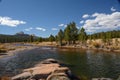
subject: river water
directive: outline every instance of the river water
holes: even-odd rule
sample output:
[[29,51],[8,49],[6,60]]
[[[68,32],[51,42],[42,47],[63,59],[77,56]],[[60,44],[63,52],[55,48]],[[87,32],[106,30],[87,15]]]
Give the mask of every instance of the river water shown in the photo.
[[50,47],[41,47],[32,50],[19,52],[19,53],[15,55],[10,57],[2,58],[0,60],[0,76],[7,75],[15,75],[23,69],[26,68],[32,67],[36,64],[45,59],[49,58],[53,58],[61,61],[65,63],[72,71],[75,75],[80,76],[84,76],[88,78],[97,77],[102,77],[117,78],[120,74],[120,53],[108,52],[98,51],[90,50],[72,49],[61,49]]

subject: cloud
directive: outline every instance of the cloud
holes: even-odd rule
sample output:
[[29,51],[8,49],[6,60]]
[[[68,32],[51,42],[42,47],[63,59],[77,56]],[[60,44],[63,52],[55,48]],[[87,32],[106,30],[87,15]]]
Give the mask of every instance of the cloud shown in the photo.
[[36,30],[45,31],[46,31],[46,29],[41,27],[36,27]]
[[113,7],[111,7],[111,11],[113,11],[113,12],[117,10]]
[[65,24],[61,24],[57,26],[61,27],[65,27],[66,29],[67,25]]
[[61,27],[65,25],[63,24],[59,24],[60,25],[57,25]]
[[26,31],[30,31],[34,28],[31,27],[26,29],[24,30]]
[[53,31],[59,30],[56,28],[52,28]]
[[3,25],[11,27],[16,27],[21,24],[26,24],[26,22],[18,20],[13,20],[12,18],[8,17],[1,17],[0,15],[0,25]]
[[95,13],[90,16],[94,19],[88,19],[86,20],[84,25],[83,26],[86,30],[88,32],[94,32],[92,33],[96,32],[107,31],[111,30],[120,29],[120,12],[114,12],[111,14],[99,13]]
[[64,25],[65,29],[67,26],[68,25]]
[[81,17],[83,18],[84,18],[84,19],[89,17],[91,15],[85,14]]
[[80,24],[83,24],[84,23],[83,19],[81,22],[80,20]]

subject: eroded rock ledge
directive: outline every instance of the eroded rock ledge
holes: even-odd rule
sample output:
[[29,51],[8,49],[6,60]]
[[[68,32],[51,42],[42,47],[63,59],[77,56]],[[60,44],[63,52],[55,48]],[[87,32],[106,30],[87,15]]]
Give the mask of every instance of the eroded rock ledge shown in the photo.
[[35,67],[26,69],[23,70],[23,73],[17,75],[13,77],[12,76],[12,80],[79,80],[79,78],[75,77],[71,72],[69,68],[64,66],[58,61],[54,59],[47,59],[41,62],[39,63],[41,64],[37,64]]

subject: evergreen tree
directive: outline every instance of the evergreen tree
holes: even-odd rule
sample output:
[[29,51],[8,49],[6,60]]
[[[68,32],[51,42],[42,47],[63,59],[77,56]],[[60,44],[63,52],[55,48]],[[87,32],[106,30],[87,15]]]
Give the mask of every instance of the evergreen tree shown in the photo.
[[30,42],[33,42],[33,35],[30,35]]
[[62,45],[62,41],[64,37],[64,34],[62,30],[60,29],[59,33],[58,31],[58,36],[57,36],[59,43],[60,47]]
[[44,41],[43,40],[42,37],[39,37],[38,40],[40,42]]
[[55,41],[55,37],[52,35],[50,35],[49,40],[51,42]]
[[72,44],[74,44],[77,39],[78,33],[78,28],[77,30],[75,22],[71,22],[73,23],[68,24],[64,31],[64,37],[68,44],[74,43]]
[[106,42],[106,36],[104,32],[99,33],[101,34],[99,38],[102,39],[103,42]]
[[87,39],[87,35],[84,28],[82,27],[79,33],[79,41],[83,42],[82,43],[86,41]]
[[70,25],[68,24],[64,31],[64,38],[67,42],[68,46],[70,44],[71,38],[71,34],[70,36],[71,30],[70,29]]
[[76,24],[77,23],[74,22],[70,23],[70,25],[71,35],[70,33],[71,37],[71,39],[73,43],[74,45],[75,43],[75,42],[77,39],[78,33],[78,29],[76,28]]

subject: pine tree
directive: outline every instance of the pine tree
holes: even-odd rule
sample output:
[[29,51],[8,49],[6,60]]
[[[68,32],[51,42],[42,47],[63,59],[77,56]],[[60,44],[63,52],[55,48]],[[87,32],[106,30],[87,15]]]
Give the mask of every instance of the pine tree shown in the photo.
[[52,35],[50,35],[49,40],[52,44],[53,41],[55,41],[55,37]]
[[30,42],[33,42],[33,35],[30,35]]
[[71,41],[71,37],[70,32],[71,34],[70,25],[68,24],[64,31],[64,38],[66,41],[68,45],[69,45]]
[[87,35],[84,28],[81,28],[80,32],[79,33],[79,42],[80,40],[83,44],[87,39]]
[[59,33],[58,31],[58,36],[57,36],[59,43],[60,47],[62,45],[62,41],[64,37],[64,34],[62,30],[60,29]]
[[74,22],[70,23],[71,35],[71,39],[73,43],[74,45],[77,39],[78,33],[78,29],[76,28],[76,24],[77,23]]

